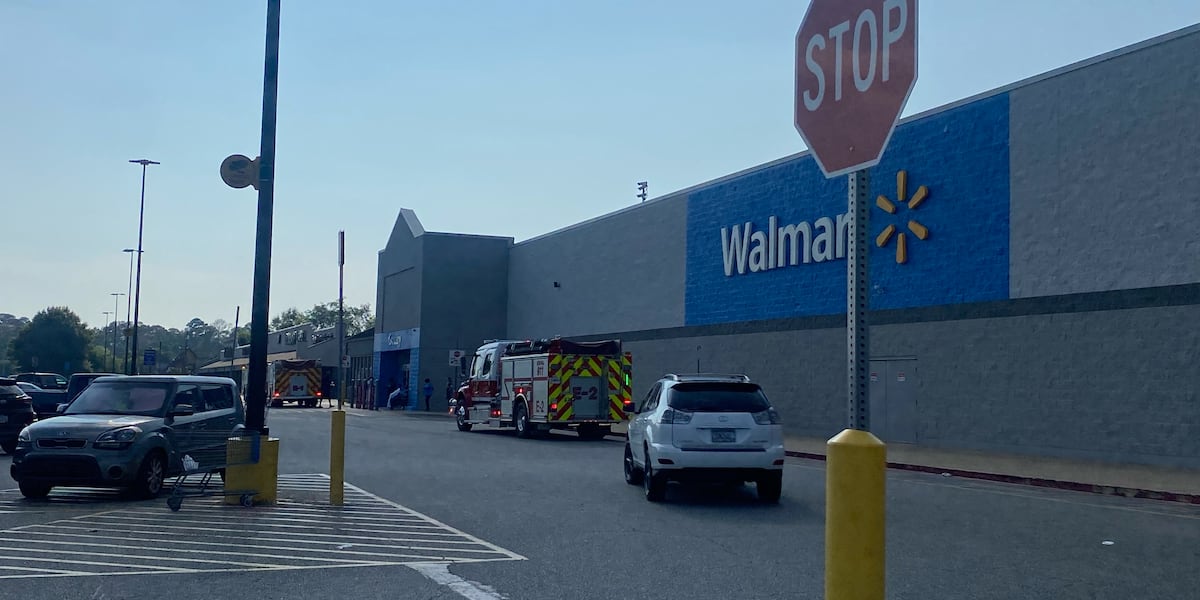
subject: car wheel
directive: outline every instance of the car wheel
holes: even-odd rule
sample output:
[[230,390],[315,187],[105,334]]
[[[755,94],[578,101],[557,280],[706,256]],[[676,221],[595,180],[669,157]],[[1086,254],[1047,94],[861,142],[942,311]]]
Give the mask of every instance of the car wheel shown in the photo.
[[465,414],[466,412],[464,407],[459,407],[456,411],[456,421],[458,430],[465,432],[471,431],[473,425],[466,422]]
[[515,419],[514,419],[518,437],[527,439],[531,437],[530,432],[530,426],[526,410],[523,403],[517,405]]
[[756,482],[757,494],[760,500],[767,503],[778,503],[781,497],[782,485],[782,471],[773,471],[758,478]]
[[638,469],[634,463],[632,453],[630,446],[626,443],[624,454],[624,474],[625,482],[630,485],[642,485],[644,474],[641,469]]
[[646,499],[651,502],[661,502],[665,500],[667,484],[666,476],[655,472],[651,463],[648,451],[644,454],[644,466],[643,485]]
[[165,478],[165,461],[162,453],[158,451],[151,451],[143,461],[131,491],[140,498],[152,498],[158,495],[162,490]]
[[13,439],[0,442],[0,447],[5,453],[9,455],[13,455],[17,446],[17,440]]
[[46,498],[51,490],[52,486],[40,483],[26,482],[20,482],[18,483],[21,494],[26,498],[31,499],[42,499]]

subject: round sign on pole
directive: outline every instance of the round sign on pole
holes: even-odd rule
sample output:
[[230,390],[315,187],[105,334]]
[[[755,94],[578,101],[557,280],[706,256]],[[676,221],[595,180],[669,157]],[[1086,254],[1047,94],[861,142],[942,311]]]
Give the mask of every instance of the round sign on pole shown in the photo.
[[917,0],[812,0],[795,40],[795,125],[826,177],[830,178],[873,166],[878,163],[917,79]]
[[231,187],[238,189],[253,186],[257,189],[258,171],[258,162],[240,154],[234,154],[224,159],[220,167],[220,174],[223,181]]

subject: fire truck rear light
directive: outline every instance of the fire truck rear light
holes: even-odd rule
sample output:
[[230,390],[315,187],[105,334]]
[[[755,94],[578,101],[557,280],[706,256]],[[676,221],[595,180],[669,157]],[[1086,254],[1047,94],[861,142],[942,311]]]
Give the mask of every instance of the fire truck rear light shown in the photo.
[[320,391],[316,392],[316,396],[319,397],[322,395]]
[[275,392],[274,395],[274,397],[278,397],[280,396],[279,392]]
[[558,407],[557,403],[554,403],[550,404],[549,409],[551,411],[557,411]]

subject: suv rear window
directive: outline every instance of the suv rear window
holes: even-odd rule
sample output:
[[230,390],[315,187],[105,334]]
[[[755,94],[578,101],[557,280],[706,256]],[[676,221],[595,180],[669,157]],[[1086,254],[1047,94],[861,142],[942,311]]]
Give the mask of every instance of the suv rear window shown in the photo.
[[740,412],[757,413],[769,409],[770,405],[758,384],[727,382],[690,382],[678,384],[670,388],[668,395],[668,406],[675,409],[694,412]]
[[9,398],[18,398],[26,395],[24,391],[18,386],[14,384],[10,385],[4,384],[0,384],[0,397]]

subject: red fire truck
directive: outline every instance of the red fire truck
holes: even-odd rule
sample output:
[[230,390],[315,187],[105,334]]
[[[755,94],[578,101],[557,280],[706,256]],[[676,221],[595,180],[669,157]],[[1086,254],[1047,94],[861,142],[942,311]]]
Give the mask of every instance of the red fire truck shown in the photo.
[[622,351],[621,341],[578,342],[560,338],[533,341],[491,340],[475,351],[467,381],[457,392],[453,408],[460,431],[469,431],[477,424],[515,429],[519,437],[526,438],[555,429],[575,429],[582,439],[600,439],[609,433],[612,425],[623,422],[632,403],[631,375],[632,355]]

